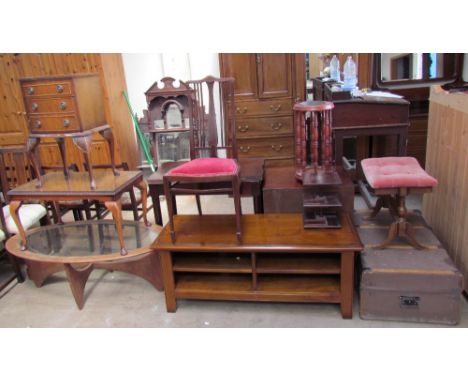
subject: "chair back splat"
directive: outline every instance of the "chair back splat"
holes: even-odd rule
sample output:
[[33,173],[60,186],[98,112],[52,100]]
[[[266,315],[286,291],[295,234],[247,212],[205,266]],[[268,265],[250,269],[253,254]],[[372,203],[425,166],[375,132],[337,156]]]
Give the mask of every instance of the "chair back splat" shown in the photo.
[[237,158],[237,153],[235,137],[234,92],[234,78],[217,78],[212,76],[208,76],[201,80],[187,81],[186,83],[194,88],[194,95],[192,99],[192,114],[191,132],[194,145],[194,158],[207,157],[218,157]]

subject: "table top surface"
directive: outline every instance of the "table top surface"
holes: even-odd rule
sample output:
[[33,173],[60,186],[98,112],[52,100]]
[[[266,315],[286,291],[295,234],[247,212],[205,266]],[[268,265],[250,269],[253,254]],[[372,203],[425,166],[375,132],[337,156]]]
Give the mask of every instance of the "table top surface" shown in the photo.
[[174,215],[176,242],[172,244],[169,227],[167,224],[151,247],[155,249],[177,252],[196,251],[206,251],[257,252],[288,252],[319,253],[351,251],[361,251],[363,246],[355,229],[348,215],[343,213],[341,220],[342,227],[338,229],[303,229],[303,214],[256,214],[254,215],[242,215],[242,244],[237,243],[236,233],[235,215]]
[[[260,182],[263,180],[264,172],[264,164],[265,160],[262,158],[243,158],[237,160],[240,168],[240,178],[242,182]],[[181,162],[167,162],[162,164],[155,173],[151,174],[148,178],[147,181],[149,185],[163,185],[163,175],[173,168],[187,162],[179,161]]]
[[119,171],[119,175],[115,176],[111,170],[96,170],[93,172],[96,184],[96,189],[91,189],[89,176],[89,172],[70,172],[69,179],[65,179],[63,172],[56,171],[48,173],[42,176],[42,187],[38,188],[36,179],[15,188],[9,191],[8,194],[12,199],[22,199],[29,198],[44,199],[51,196],[60,197],[73,197],[83,199],[88,197],[111,196],[117,196],[133,185],[143,179],[143,173],[140,171]]
[[120,251],[120,246],[115,224],[112,220],[101,220],[97,221],[86,221],[56,225],[43,226],[26,232],[28,249],[22,251],[19,244],[20,240],[18,235],[11,237],[6,244],[7,250],[15,256],[30,260],[59,263],[93,263],[105,261],[121,260],[147,253],[161,230],[159,226],[146,227],[143,223],[132,221],[126,221],[122,223],[123,236],[128,254],[121,256]]

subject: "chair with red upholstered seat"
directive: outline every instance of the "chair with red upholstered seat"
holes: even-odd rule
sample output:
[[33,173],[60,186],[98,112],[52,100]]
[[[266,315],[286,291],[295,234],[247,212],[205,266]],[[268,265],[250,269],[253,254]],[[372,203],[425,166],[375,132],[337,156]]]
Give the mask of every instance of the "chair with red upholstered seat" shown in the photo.
[[[234,78],[217,78],[209,76],[201,80],[185,82],[194,88],[194,93],[192,109],[193,116],[190,125],[191,140],[194,158],[190,161],[183,164],[169,171],[163,176],[164,188],[168,210],[172,241],[175,241],[175,232],[173,215],[177,213],[174,207],[174,195],[191,194],[197,195],[206,194],[229,194],[233,195],[236,218],[236,231],[237,239],[241,241],[241,211],[239,169],[237,162],[237,152],[235,142],[234,105],[233,101],[234,87]],[[218,113],[215,109],[215,102],[219,101]],[[203,101],[207,102],[207,107]]]
[[384,157],[382,158],[369,158],[361,161],[362,168],[367,181],[375,195],[379,196],[370,218],[375,217],[382,207],[388,208],[395,221],[391,224],[388,235],[384,242],[376,247],[382,249],[388,246],[398,235],[406,238],[411,245],[417,249],[426,248],[417,241],[413,229],[407,219],[406,196],[411,193],[424,193],[431,192],[433,188],[437,185],[437,180],[425,172],[414,157]]

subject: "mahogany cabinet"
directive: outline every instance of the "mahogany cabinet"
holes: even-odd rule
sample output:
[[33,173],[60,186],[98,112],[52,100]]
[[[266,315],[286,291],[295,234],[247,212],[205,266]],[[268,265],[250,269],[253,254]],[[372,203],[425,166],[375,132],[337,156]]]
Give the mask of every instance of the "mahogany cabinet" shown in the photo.
[[221,77],[235,77],[235,86],[236,138],[239,158],[259,157],[266,158],[266,166],[275,166],[294,163],[294,145],[293,114],[292,107],[295,102],[305,99],[305,54],[275,53],[229,53],[219,55]]

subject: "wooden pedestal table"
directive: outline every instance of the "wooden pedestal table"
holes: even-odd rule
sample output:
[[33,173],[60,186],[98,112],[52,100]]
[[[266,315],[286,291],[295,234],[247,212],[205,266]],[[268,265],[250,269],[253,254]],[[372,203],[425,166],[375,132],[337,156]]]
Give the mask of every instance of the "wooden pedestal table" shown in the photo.
[[120,200],[123,193],[128,191],[135,187],[139,188],[142,196],[143,214],[144,222],[148,227],[150,224],[147,219],[147,186],[141,171],[121,171],[119,176],[114,176],[113,171],[100,171],[96,181],[96,189],[92,188],[88,180],[88,174],[84,172],[70,172],[68,178],[65,178],[64,174],[58,172],[48,173],[42,177],[42,187],[36,188],[36,181],[31,181],[9,191],[10,201],[10,211],[13,219],[18,227],[19,235],[22,242],[22,248],[26,250],[27,244],[26,235],[18,215],[18,210],[22,203],[29,200],[50,201],[55,202],[62,201],[81,200],[85,199],[102,201],[111,212],[115,223],[121,248],[121,255],[127,254],[121,226],[122,222],[121,202]]
[[325,229],[304,230],[302,214],[261,214],[242,216],[242,244],[238,243],[235,236],[235,217],[231,215],[175,215],[175,226],[178,233],[176,242],[172,243],[169,226],[165,226],[152,248],[160,253],[167,312],[175,312],[177,307],[176,299],[296,302],[315,302],[340,304],[343,318],[352,318],[354,267],[354,257],[363,247],[348,214],[341,215],[341,228],[333,230]]
[[98,221],[88,221],[40,227],[27,232],[28,250],[22,250],[19,235],[14,236],[7,241],[6,249],[13,255],[24,259],[28,267],[28,275],[33,280],[37,287],[41,287],[46,279],[54,273],[65,270],[71,290],[78,308],[82,310],[84,303],[84,289],[89,276],[93,269],[105,269],[126,272],[140,277],[148,281],[158,290],[162,291],[162,285],[159,255],[149,247],[158,235],[160,227],[149,228],[140,222],[124,221],[121,229],[127,246],[128,252],[124,258],[120,254],[120,243],[115,225],[108,219]]
[[[263,213],[263,199],[262,188],[264,176],[264,164],[265,160],[260,158],[246,158],[237,160],[240,168],[241,192],[241,196],[253,196],[254,213]],[[185,162],[166,162],[161,165],[158,171],[148,177],[149,192],[152,198],[156,225],[157,224],[162,226],[162,217],[160,203],[160,197],[164,196],[163,175],[172,169],[184,163]],[[177,214],[177,207],[174,200],[174,213]],[[200,211],[202,206],[198,206]]]

